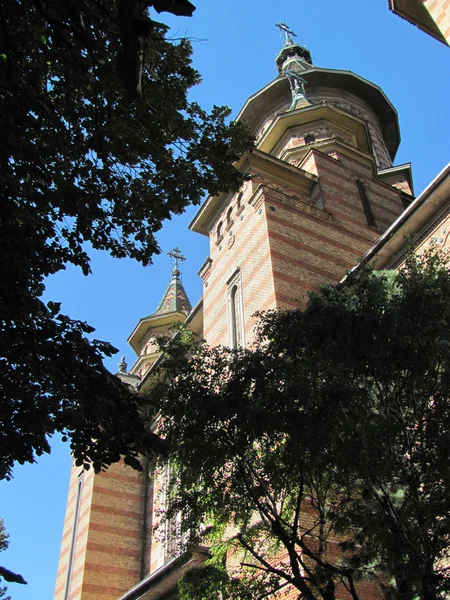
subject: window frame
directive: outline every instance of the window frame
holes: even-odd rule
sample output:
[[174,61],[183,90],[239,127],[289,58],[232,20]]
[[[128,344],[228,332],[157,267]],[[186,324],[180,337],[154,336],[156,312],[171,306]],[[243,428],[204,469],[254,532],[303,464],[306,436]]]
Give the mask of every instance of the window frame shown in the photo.
[[225,226],[226,231],[230,231],[229,230],[233,225],[234,221],[232,217],[233,213],[233,207],[232,205],[227,209],[226,216],[226,228]]
[[[244,318],[244,312],[242,288],[242,280],[240,268],[238,267],[233,274],[227,281],[227,297],[229,344],[231,348],[245,347]],[[238,310],[235,309],[237,305]]]
[[223,225],[223,220],[220,220],[216,228],[216,245],[219,245],[223,239],[223,235],[222,231]]
[[372,204],[368,196],[367,191],[367,185],[364,181],[360,179],[356,179],[355,181],[358,191],[359,196],[366,220],[368,226],[372,228],[376,228],[377,226],[376,220],[374,214]]

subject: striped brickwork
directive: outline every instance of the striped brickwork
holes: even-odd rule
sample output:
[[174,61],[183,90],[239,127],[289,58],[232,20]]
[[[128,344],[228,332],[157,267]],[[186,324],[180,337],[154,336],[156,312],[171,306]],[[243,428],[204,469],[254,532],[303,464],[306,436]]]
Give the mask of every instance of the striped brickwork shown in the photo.
[[445,44],[450,45],[450,0],[389,0],[390,9],[401,17],[420,28],[428,34]]
[[322,284],[339,280],[370,244],[368,237],[352,235],[334,224],[323,211],[318,210],[309,212],[303,211],[301,205],[291,206],[270,197],[265,209],[269,225],[269,232],[276,296],[276,307],[281,308],[299,308],[304,306],[307,291],[318,290]]
[[450,0],[424,0],[424,5],[439,28],[447,42],[450,46]]
[[[84,474],[82,497],[75,538],[73,542],[74,522],[78,470],[74,469],[72,473],[57,583],[55,593],[55,600],[115,600],[141,579],[141,565],[143,521],[143,476],[120,462],[109,468],[106,472],[96,475],[91,471]],[[74,560],[69,583],[68,578],[70,549],[73,543],[75,547]]]
[[[307,291],[316,290],[325,283],[337,282],[356,262],[402,211],[403,207],[398,191],[374,180],[371,168],[348,159],[336,160],[319,152],[314,152],[314,170],[319,176],[324,209],[313,209],[302,203],[288,205],[283,199],[271,198],[266,207],[277,308],[290,308],[301,307],[304,303]],[[356,177],[367,183],[367,192],[376,221],[376,228],[368,226],[355,181]]]
[[[230,283],[238,281],[245,346],[251,346],[254,339],[255,312],[276,308],[295,308],[304,306],[307,292],[339,280],[357,261],[403,210],[400,190],[377,179],[377,169],[388,169],[392,165],[378,118],[371,107],[353,94],[328,88],[317,88],[308,93],[308,100],[319,107],[328,103],[338,107],[330,118],[319,118],[317,109],[311,110],[311,122],[302,121],[282,131],[266,154],[257,150],[243,160],[244,168],[251,178],[240,193],[224,195],[212,200],[197,230],[210,235],[210,256],[201,270],[203,293],[204,336],[211,346],[230,345],[231,339]],[[145,577],[161,568],[171,557],[169,550],[152,532],[158,520],[158,511],[164,508],[164,473],[151,480],[120,463],[97,475],[86,471],[81,487],[77,468],[72,470],[55,600],[116,600]],[[157,356],[156,338],[167,330],[166,324],[158,330],[147,320],[160,317],[151,315],[142,320],[130,338],[133,347],[140,356],[132,372],[142,376]],[[287,109],[291,101],[290,96],[268,108],[263,106],[256,132],[262,148],[265,132],[279,131],[270,127],[277,113]],[[333,122],[334,113],[347,111],[347,117]],[[373,215],[374,224],[367,217],[367,202]],[[368,590],[363,600],[379,597]],[[399,174],[396,186],[405,189],[405,185]],[[285,597],[294,598],[294,591]]]
[[[370,163],[348,155],[339,155],[337,160],[318,152],[313,155],[321,188],[325,207],[340,225],[345,227],[348,231],[374,241],[404,210],[400,195],[397,189],[378,181],[374,176],[373,167]],[[363,182],[372,208],[376,223],[375,232],[369,232],[357,188],[355,184],[356,179]]]
[[[312,206],[311,199],[300,193],[292,186],[271,182],[269,174],[254,174],[251,184],[246,187],[242,201],[243,211],[236,215],[236,195],[223,204],[211,230],[211,264],[204,278],[204,317],[205,337],[210,345],[229,344],[227,282],[238,267],[241,274],[245,329],[245,341],[248,346],[253,341],[254,312],[274,308],[295,308],[303,305],[307,291],[316,290],[323,284],[338,281],[356,262],[404,209],[398,189],[375,180],[373,163],[348,154],[336,159],[314,149],[301,165],[303,169],[318,176],[321,192],[321,207]],[[374,215],[376,226],[368,227],[356,180],[362,181]],[[232,217],[233,223],[229,230],[224,229],[230,206],[233,207]],[[222,223],[223,237],[217,241],[217,223]],[[255,199],[255,192],[261,190],[259,198]]]
[[61,548],[59,565],[54,596],[55,600],[67,600],[80,597],[79,591],[83,580],[86,551],[92,496],[92,490],[94,478],[92,471],[84,472],[79,468],[73,467],[71,474]]
[[[336,138],[349,147],[355,146],[351,131],[339,130],[320,120],[287,130],[271,153],[282,160],[285,155],[290,163],[318,177],[320,190],[316,196],[306,197],[295,188],[271,179],[270,174],[252,171],[252,183],[246,187],[243,199],[244,213],[236,215],[236,196],[227,199],[222,205],[210,229],[210,266],[204,274],[204,332],[209,345],[230,344],[227,288],[229,277],[240,268],[245,326],[245,344],[250,345],[253,338],[254,312],[273,308],[294,308],[303,305],[307,291],[317,289],[323,284],[338,281],[402,212],[404,207],[398,190],[377,180],[374,174],[377,168],[389,168],[392,164],[377,116],[368,104],[351,93],[324,88],[308,91],[307,98],[313,104],[330,103],[356,117],[366,124],[373,156],[354,151],[341,152],[339,146],[312,152],[296,161],[292,150],[305,145],[305,135],[314,134],[315,144]],[[362,184],[374,218],[374,223],[369,226],[356,181]],[[273,120],[273,113],[262,116],[257,137],[261,139]],[[254,194],[257,183],[263,187],[258,201],[249,197],[249,190]],[[225,230],[230,207],[232,207],[233,225]],[[403,181],[396,185],[409,191]]]
[[[167,482],[167,478],[166,473],[153,473],[152,490],[149,505],[151,504],[151,514],[149,514],[149,525],[147,529],[149,533],[149,553],[147,559],[148,573],[152,573],[164,565],[168,557],[167,547],[164,541],[164,532],[159,525],[159,518],[158,514],[160,510],[164,510],[165,506],[165,486]],[[153,531],[154,528],[158,528],[158,531]]]
[[356,116],[367,124],[373,152],[378,169],[383,169],[392,166],[392,161],[390,157],[384,140],[379,121],[371,107],[363,100],[348,92],[338,90],[322,88],[308,92],[308,99],[313,104],[319,104],[323,102],[327,102],[335,106],[344,110],[352,115]]
[[[204,327],[205,337],[210,345],[229,345],[227,282],[239,268],[241,274],[245,329],[244,333],[246,343],[250,344],[253,336],[253,327],[255,322],[254,313],[259,310],[267,310],[275,305],[275,299],[266,219],[260,206],[249,206],[245,196],[240,214],[236,211],[232,214],[233,225],[225,231],[221,242],[217,244],[214,234],[211,239],[211,267],[204,284]],[[225,219],[226,209],[224,211],[218,219]],[[230,202],[235,207],[236,196]]]

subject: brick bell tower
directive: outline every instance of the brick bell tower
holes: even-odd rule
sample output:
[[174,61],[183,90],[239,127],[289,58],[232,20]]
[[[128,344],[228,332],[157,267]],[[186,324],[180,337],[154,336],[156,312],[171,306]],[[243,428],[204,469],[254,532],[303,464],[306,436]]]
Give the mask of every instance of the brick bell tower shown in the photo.
[[[154,506],[153,493],[153,478],[145,461],[143,473],[139,473],[120,462],[112,465],[107,471],[96,474],[76,467],[72,468],[54,600],[116,600],[153,570],[158,569],[164,562],[166,553],[159,542],[151,539]],[[128,386],[136,389],[159,356],[159,345],[172,336],[171,325],[184,320],[191,311],[191,305],[182,283],[179,265],[185,259],[176,248],[168,253],[174,264],[169,284],[155,312],[141,319],[127,340],[138,356],[135,363],[128,372],[124,358],[120,361],[117,376]]]
[[[309,50],[295,42],[293,32],[283,23],[279,24],[286,41],[276,60],[279,76],[247,100],[237,118],[247,123],[257,138],[254,151],[242,157],[236,166],[250,177],[238,194],[226,193],[206,199],[189,228],[210,238],[210,254],[199,273],[203,281],[203,299],[192,310],[181,283],[178,266],[179,250],[173,251],[175,264],[169,287],[155,313],[140,320],[128,340],[139,357],[129,373],[122,362],[118,375],[126,383],[144,392],[158,354],[157,340],[169,335],[169,324],[183,319],[211,345],[252,345],[256,312],[274,308],[290,309],[303,306],[306,293],[328,283],[337,282],[381,235],[413,199],[410,165],[392,166],[400,140],[397,113],[380,88],[351,72],[314,67]],[[153,600],[175,598],[177,579],[187,567],[204,562],[201,551],[177,558],[152,538],[151,531],[159,501],[150,472],[142,475],[119,463],[101,474],[72,472],[55,600]]]
[[282,22],[278,27],[285,32],[286,42],[276,59],[279,76],[248,99],[237,117],[249,125],[256,138],[255,150],[239,160],[238,168],[248,174],[250,179],[238,194],[223,194],[207,199],[190,225],[192,230],[210,237],[210,255],[200,271],[204,286],[203,306],[205,338],[210,345],[249,345],[253,341],[254,312],[274,308],[289,309],[303,306],[306,291],[318,289],[322,284],[338,281],[402,212],[412,198],[411,165],[392,166],[400,140],[397,113],[380,88],[351,72],[314,67],[309,50],[294,42],[294,33]]

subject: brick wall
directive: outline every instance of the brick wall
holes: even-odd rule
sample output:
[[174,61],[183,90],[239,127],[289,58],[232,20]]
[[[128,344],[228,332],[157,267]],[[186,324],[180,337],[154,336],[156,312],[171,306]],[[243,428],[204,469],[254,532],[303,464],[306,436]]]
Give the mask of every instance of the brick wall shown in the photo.
[[[367,103],[344,91],[316,89],[308,96],[314,104],[329,102],[366,122],[374,151],[373,158],[353,145],[352,131],[331,129],[316,120],[314,127],[323,147],[303,153],[295,163],[293,153],[289,157],[290,164],[279,160],[298,144],[303,145],[310,127],[292,128],[273,151],[274,157],[257,156],[248,169],[252,178],[238,194],[224,196],[222,204],[210,218],[210,258],[201,270],[204,287],[203,309],[205,337],[210,345],[230,345],[229,310],[230,279],[238,274],[241,288],[245,344],[250,347],[254,338],[255,313],[273,308],[295,308],[304,305],[307,291],[317,289],[323,284],[338,281],[403,210],[400,191],[376,179],[376,169],[392,166],[377,117]],[[161,567],[167,557],[164,547],[151,532],[163,499],[160,494],[161,478],[150,482],[142,475],[119,463],[99,475],[87,472],[80,487],[78,470],[74,468],[71,478],[55,600],[116,600],[145,576]],[[261,114],[260,127],[264,130],[270,125],[277,111],[285,109],[290,102],[288,97],[268,113]],[[361,198],[361,186],[373,212],[375,224],[369,227]]]
[[224,231],[222,241],[218,243],[215,233],[216,227],[212,229],[210,257],[212,261],[209,275],[204,284],[204,331],[205,337],[210,345],[229,345],[227,282],[239,268],[241,276],[246,342],[251,343],[255,320],[253,316],[256,311],[268,309],[275,305],[275,299],[273,283],[270,252],[267,231],[267,223],[260,206],[251,206],[244,200],[239,215],[236,206],[237,196],[234,196],[218,216],[218,221],[222,220],[226,225],[226,215],[229,205],[233,207],[232,219],[233,223],[229,229]]
[[324,101],[345,110],[347,112],[358,117],[367,123],[368,129],[377,166],[380,170],[392,166],[392,161],[389,155],[383,136],[378,118],[370,106],[363,100],[348,92],[338,90],[322,88],[308,92],[308,99],[314,104],[319,104]]
[[84,472],[78,468],[72,467],[66,511],[57,577],[54,600],[66,600],[79,597],[79,590],[82,585],[84,565],[86,553],[87,535],[91,507],[93,478],[93,472]]
[[[245,329],[245,341],[248,346],[253,341],[254,312],[274,308],[296,308],[304,303],[307,291],[316,290],[323,284],[338,281],[356,262],[404,209],[398,189],[378,181],[374,175],[373,163],[347,154],[334,158],[314,149],[301,166],[318,177],[321,193],[321,207],[313,206],[312,199],[290,185],[283,185],[273,181],[268,174],[252,173],[252,181],[246,187],[241,198],[242,212],[237,213],[237,195],[231,197],[223,204],[212,225],[210,239],[211,264],[204,278],[204,325],[205,337],[210,345],[229,345],[229,311],[227,293],[229,279],[239,267],[241,276]],[[356,180],[362,181],[375,219],[375,226],[368,226]],[[233,224],[227,228],[227,216],[231,207]],[[217,226],[221,223],[221,238],[217,237]]]
[[[320,105],[326,102],[342,109],[352,115],[357,117],[367,124],[367,126],[377,168],[382,169],[388,168],[392,166],[392,162],[384,140],[379,120],[375,113],[368,103],[351,93],[333,89],[325,88],[312,89],[307,91],[307,98],[311,105]],[[257,140],[261,139],[274,120],[274,113],[272,112],[263,117],[256,131],[256,136]],[[284,112],[289,109],[290,100],[278,106],[275,114]],[[311,132],[305,130],[305,133],[311,133],[317,129],[320,131],[320,125],[315,123],[310,124]],[[274,152],[280,154],[278,146]],[[306,130],[306,125],[301,128]],[[282,138],[279,143],[284,143]],[[295,136],[295,132],[293,132],[293,139]],[[294,144],[294,140],[290,143]]]
[[427,9],[439,28],[446,40],[450,46],[450,0],[424,0],[424,5]]
[[[141,579],[141,564],[143,521],[143,475],[120,463],[112,465],[106,472],[95,475],[92,470],[82,474],[81,499],[79,503],[78,520],[75,526],[75,521],[80,469],[73,469],[70,484],[69,493],[55,594],[55,600],[115,600]],[[71,572],[68,590],[69,568]]]

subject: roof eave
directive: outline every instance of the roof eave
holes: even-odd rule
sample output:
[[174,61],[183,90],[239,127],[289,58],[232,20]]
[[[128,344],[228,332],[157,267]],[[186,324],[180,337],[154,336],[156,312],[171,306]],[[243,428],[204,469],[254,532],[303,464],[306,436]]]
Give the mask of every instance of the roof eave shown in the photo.
[[[164,356],[162,352],[151,366],[141,381],[139,385],[138,392],[142,394],[146,392],[146,387],[149,381],[159,367],[164,361]],[[189,326],[192,325],[199,320],[203,320],[203,298],[200,299],[193,308],[190,314],[185,320],[185,324]],[[195,331],[195,326],[191,328]],[[179,335],[178,331],[175,335]]]
[[176,322],[184,321],[187,315],[183,312],[172,312],[156,315],[151,315],[140,319],[140,320],[133,331],[130,335],[127,340],[137,355],[140,353],[140,343],[146,334],[151,329],[155,329],[169,325]]
[[438,26],[431,16],[424,5],[423,0],[396,0],[389,0],[389,7],[392,12],[420,29],[445,45],[449,46],[448,42]]
[[412,168],[411,163],[403,163],[405,164],[393,166],[385,169],[377,169],[377,175],[382,177],[397,174],[401,174],[405,175],[413,196],[414,194],[414,188],[412,174]]
[[189,569],[201,567],[210,556],[208,548],[204,547],[198,547],[170,560],[141,581],[121,596],[119,600],[156,600],[163,597],[176,589],[178,581]]

